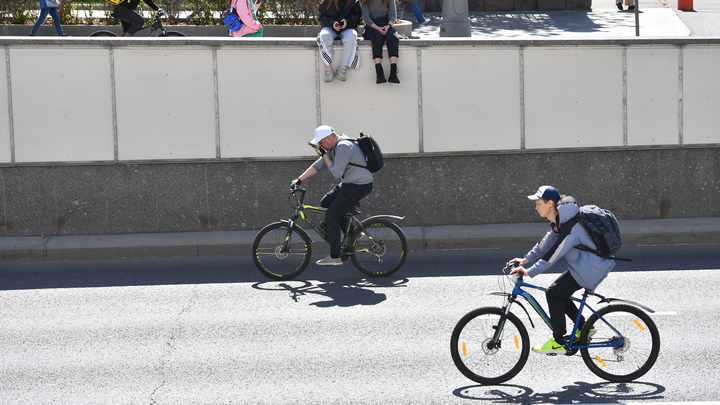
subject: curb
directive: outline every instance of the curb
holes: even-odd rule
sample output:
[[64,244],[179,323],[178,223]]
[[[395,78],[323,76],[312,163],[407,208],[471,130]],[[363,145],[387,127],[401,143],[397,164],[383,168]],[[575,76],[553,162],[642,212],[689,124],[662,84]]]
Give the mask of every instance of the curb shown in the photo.
[[[39,260],[60,260],[171,257],[229,255],[249,255],[257,230],[206,232],[64,236],[36,237],[0,237],[0,261]],[[515,248],[529,249],[541,238],[548,228],[546,223],[526,223],[521,224],[458,225],[454,226],[410,227],[403,228],[408,240],[410,250],[445,250]],[[624,246],[720,244],[720,218],[693,218],[689,219],[635,220],[621,221]],[[319,252],[328,249],[324,243],[315,243],[312,250]],[[320,241],[318,236],[311,232],[314,242]]]

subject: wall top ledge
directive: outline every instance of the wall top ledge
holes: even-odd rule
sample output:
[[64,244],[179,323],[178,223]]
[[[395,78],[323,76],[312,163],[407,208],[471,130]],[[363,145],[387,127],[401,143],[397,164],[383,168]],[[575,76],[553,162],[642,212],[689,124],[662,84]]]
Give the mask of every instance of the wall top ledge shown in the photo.
[[[282,47],[317,48],[316,38],[262,38],[244,39],[208,37],[161,37],[139,38],[105,37],[44,37],[6,36],[0,38],[0,45],[5,47],[20,46],[87,46],[129,47],[162,46],[185,46],[241,48],[248,47]],[[434,39],[401,39],[401,46],[410,47],[449,46],[505,46],[524,47],[573,46],[627,46],[660,45],[680,46],[691,45],[720,45],[720,38],[714,37],[650,38],[637,38],[561,39],[502,39],[448,38]],[[370,42],[366,40],[360,40],[359,44],[369,46]]]

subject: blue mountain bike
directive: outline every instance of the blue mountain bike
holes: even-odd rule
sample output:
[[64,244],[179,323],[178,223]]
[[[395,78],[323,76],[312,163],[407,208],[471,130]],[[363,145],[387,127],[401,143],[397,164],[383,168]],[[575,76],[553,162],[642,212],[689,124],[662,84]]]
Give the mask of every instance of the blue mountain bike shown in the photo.
[[[612,382],[627,382],[641,377],[651,369],[659,355],[660,341],[657,326],[646,312],[655,312],[640,304],[620,299],[604,297],[586,289],[581,298],[570,297],[579,304],[579,311],[570,335],[565,337],[566,355],[573,355],[580,351],[584,362],[589,369],[599,377]],[[525,288],[547,292],[546,288],[527,283],[520,277],[509,276],[509,271],[516,265],[508,263],[505,267],[501,276],[502,284],[508,292],[492,292],[488,294],[506,297],[503,307],[484,307],[473,310],[460,319],[452,332],[451,341],[451,355],[456,366],[467,378],[482,384],[499,384],[511,379],[521,371],[528,359],[530,348],[529,336],[526,327],[517,315],[510,311],[515,304],[521,307],[531,325],[535,326],[528,311],[518,298],[523,298],[535,311],[552,331],[550,318],[537,301]],[[599,303],[611,303],[595,311],[587,301],[589,296],[600,298]],[[586,308],[591,314],[578,336],[578,322],[582,313]]]

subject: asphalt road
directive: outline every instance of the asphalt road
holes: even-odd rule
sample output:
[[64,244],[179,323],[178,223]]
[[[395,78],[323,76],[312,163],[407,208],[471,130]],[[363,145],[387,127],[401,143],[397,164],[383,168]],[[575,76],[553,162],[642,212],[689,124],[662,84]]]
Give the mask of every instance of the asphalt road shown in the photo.
[[[623,248],[623,254],[635,258],[634,263],[621,263],[597,291],[604,295],[636,300],[658,311],[652,316],[660,329],[662,346],[657,364],[639,381],[623,384],[606,383],[592,374],[578,357],[532,355],[524,370],[504,386],[480,386],[462,376],[455,368],[449,354],[450,333],[457,320],[474,307],[500,304],[499,298],[483,294],[497,289],[502,262],[525,252],[513,250],[414,252],[394,278],[366,279],[350,265],[328,269],[311,266],[301,280],[282,283],[265,280],[253,267],[250,256],[0,263],[0,396],[2,404],[223,404],[227,403],[250,404],[473,404],[479,401],[499,403],[598,403],[711,401],[719,397],[720,330],[715,319],[720,308],[713,286],[720,282],[720,246]],[[546,339],[548,330],[531,330],[532,343]],[[543,274],[532,281],[547,286],[557,274]]]

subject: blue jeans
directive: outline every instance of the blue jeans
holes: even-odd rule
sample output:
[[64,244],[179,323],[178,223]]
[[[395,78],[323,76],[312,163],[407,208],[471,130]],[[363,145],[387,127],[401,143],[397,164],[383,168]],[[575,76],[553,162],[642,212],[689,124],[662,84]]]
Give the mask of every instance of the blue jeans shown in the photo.
[[341,241],[343,230],[347,228],[348,222],[348,218],[346,215],[353,207],[359,201],[370,193],[373,188],[373,183],[363,185],[351,184],[342,184],[335,187],[323,197],[320,203],[321,207],[327,208],[325,219],[330,242],[330,253],[331,257],[341,257]]
[[[418,23],[422,23],[426,20],[424,17],[418,4],[417,5],[417,2],[413,3],[409,3],[418,22]],[[402,2],[401,1],[400,6],[402,8],[406,2]]]
[[59,36],[65,35],[62,27],[61,22],[60,16],[57,8],[45,8],[40,10],[40,14],[38,19],[31,30],[30,35],[35,35],[42,24],[45,20],[49,14],[53,19],[55,28]]

